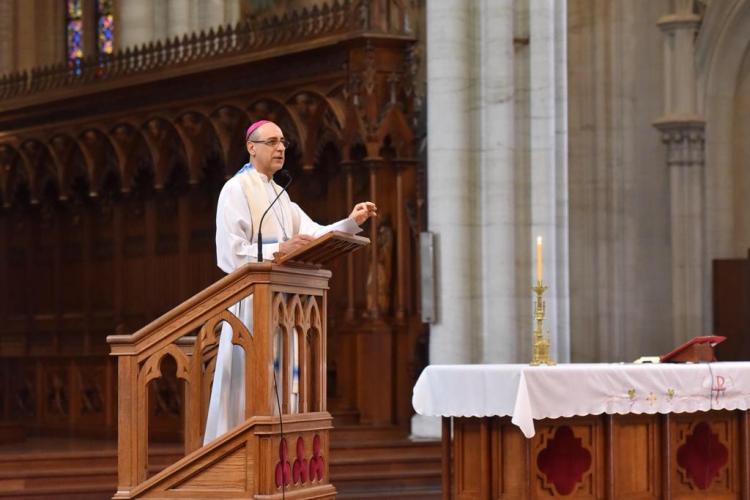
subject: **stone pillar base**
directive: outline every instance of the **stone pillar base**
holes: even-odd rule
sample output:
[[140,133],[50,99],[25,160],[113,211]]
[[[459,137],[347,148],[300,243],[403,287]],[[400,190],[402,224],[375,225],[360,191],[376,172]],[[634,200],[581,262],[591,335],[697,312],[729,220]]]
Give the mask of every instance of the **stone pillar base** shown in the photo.
[[413,439],[441,439],[442,433],[442,421],[441,417],[425,416],[416,414],[412,416],[411,423],[411,433],[410,437]]

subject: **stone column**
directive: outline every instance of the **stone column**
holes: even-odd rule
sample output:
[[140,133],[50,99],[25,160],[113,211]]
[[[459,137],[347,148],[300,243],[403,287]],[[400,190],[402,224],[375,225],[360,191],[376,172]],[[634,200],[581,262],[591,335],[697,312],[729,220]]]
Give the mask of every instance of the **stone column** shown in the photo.
[[436,320],[430,330],[430,363],[470,363],[476,360],[477,347],[474,336],[482,324],[479,308],[481,273],[479,262],[481,256],[474,226],[478,218],[476,189],[479,185],[472,151],[474,147],[471,142],[478,140],[477,132],[471,121],[471,103],[466,93],[473,84],[478,69],[472,62],[471,56],[476,53],[473,41],[469,38],[474,31],[475,6],[481,3],[458,0],[437,0],[426,3],[428,106],[428,228],[435,234]]
[[671,336],[672,326],[670,221],[669,216],[669,178],[664,166],[661,136],[654,128],[642,126],[652,121],[663,105],[663,72],[643,69],[663,67],[663,52],[653,49],[662,45],[662,35],[653,24],[669,7],[671,0],[654,0],[634,2],[630,0],[568,0],[568,65],[569,225],[571,316],[571,357],[576,362],[629,361],[646,354],[667,352],[673,348]]
[[568,86],[567,33],[568,29],[567,16],[567,0],[554,0],[554,18],[555,40],[554,48],[555,74],[555,140],[556,188],[555,219],[556,223],[555,254],[554,258],[556,277],[554,289],[556,303],[556,332],[555,336],[557,360],[561,362],[571,362],[570,315],[570,296],[569,227],[569,186],[568,181],[569,169],[568,160],[569,156],[568,145]]
[[168,11],[169,25],[168,29],[169,37],[181,36],[192,31],[191,20],[191,3],[187,0],[168,0]]
[[703,290],[706,285],[703,264],[705,229],[704,202],[704,137],[705,121],[697,115],[694,40],[701,18],[692,11],[693,0],[677,0],[674,12],[659,19],[658,24],[664,35],[665,79],[665,112],[654,124],[662,133],[663,140],[667,147],[667,166],[669,170],[672,265],[673,342],[679,344],[695,336],[704,334]]
[[202,10],[200,20],[200,25],[199,29],[205,30],[207,33],[210,28],[212,28],[216,31],[219,26],[226,24],[225,11],[225,6],[226,0],[204,0],[201,4]]
[[[532,337],[533,235],[542,234],[545,238],[548,326],[553,333],[553,356],[560,361],[568,361],[568,342],[567,172],[565,0],[484,0],[473,2],[454,0],[433,0],[427,3],[428,155],[428,227],[435,236],[436,318],[430,329],[430,363],[501,363],[530,361]],[[413,421],[413,431],[418,435],[421,429]]]
[[163,41],[170,37],[170,30],[172,25],[172,21],[169,10],[169,0],[153,0],[152,5],[153,29],[152,41],[162,40]]
[[[566,29],[566,0],[530,0],[529,7],[530,82],[529,91],[530,121],[530,198],[531,234],[526,247],[529,254],[533,251],[536,236],[543,236],[544,282],[549,288],[546,294],[546,326],[551,331],[552,355],[559,361],[569,361],[570,342],[569,337],[568,236],[567,130]],[[535,278],[531,269],[528,282],[532,283]]]
[[[427,3],[428,153],[428,227],[435,236],[436,266],[436,321],[430,328],[430,363],[522,362],[530,359],[534,236],[540,233],[545,239],[545,281],[551,288],[547,294],[548,326],[553,335],[554,357],[563,362],[569,357],[569,319],[567,177],[566,1],[554,0],[512,0],[467,2],[444,0]],[[514,38],[529,40],[530,50],[524,44],[514,47]]]
[[[14,17],[10,17],[15,33],[14,43],[16,52],[15,57],[16,69],[21,70],[63,62],[65,58],[65,27],[64,23],[65,15],[64,4],[55,0],[37,0],[33,1],[21,1],[15,2]],[[1,2],[14,4],[14,2]]]
[[[519,325],[518,290],[516,286],[517,244],[515,227],[517,221],[516,198],[516,171],[514,161],[514,102],[515,84],[513,32],[514,18],[514,1],[487,0],[476,14],[475,47],[478,59],[471,69],[475,72],[473,126],[470,136],[479,142],[472,149],[478,171],[473,186],[474,196],[478,203],[474,240],[481,243],[481,283],[476,292],[481,298],[481,335],[478,355],[471,361],[488,363],[515,362],[519,361]],[[429,125],[428,142],[433,129]],[[460,137],[460,131],[454,131]]]
[[4,75],[13,71],[16,69],[15,24],[15,2],[11,1],[0,2],[0,75]]
[[231,24],[232,26],[236,25],[239,21],[241,17],[241,11],[240,0],[225,0],[224,7],[224,24]]
[[120,39],[119,48],[124,49],[130,47],[138,46],[154,40],[155,32],[154,20],[155,20],[153,3],[149,0],[128,0],[119,10],[120,18],[118,26],[120,31]]

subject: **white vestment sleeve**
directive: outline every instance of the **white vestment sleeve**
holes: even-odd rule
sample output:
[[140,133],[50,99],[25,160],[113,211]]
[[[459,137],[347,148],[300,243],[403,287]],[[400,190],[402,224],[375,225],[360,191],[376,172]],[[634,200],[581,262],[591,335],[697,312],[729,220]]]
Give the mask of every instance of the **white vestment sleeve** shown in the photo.
[[331,231],[339,231],[351,234],[357,234],[362,230],[352,218],[346,218],[327,226],[323,226],[313,221],[296,203],[292,202],[292,209],[298,212],[300,223],[299,233],[319,237]]
[[[230,273],[246,263],[257,261],[257,244],[251,243],[253,231],[250,210],[240,183],[234,179],[230,179],[225,185],[220,194],[217,206],[216,229],[217,264],[225,273]],[[272,259],[275,252],[278,252],[278,243],[263,243],[263,259]]]

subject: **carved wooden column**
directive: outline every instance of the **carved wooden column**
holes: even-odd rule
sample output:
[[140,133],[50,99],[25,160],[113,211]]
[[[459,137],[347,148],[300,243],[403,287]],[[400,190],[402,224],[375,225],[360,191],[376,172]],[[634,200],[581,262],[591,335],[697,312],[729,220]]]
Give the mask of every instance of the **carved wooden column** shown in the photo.
[[[346,267],[347,271],[347,306],[345,314],[346,319],[350,321],[354,319],[354,254],[347,254],[347,263]],[[344,170],[346,178],[346,201],[347,207],[353,207],[354,203],[353,198],[354,183],[352,170],[353,166],[353,161],[342,162],[342,169]]]
[[[8,252],[7,252],[9,237],[8,230],[9,218],[6,210],[0,207],[5,213],[0,213],[0,283],[9,283],[8,278]],[[8,303],[9,295],[11,292],[11,287],[7,286],[0,289],[0,324],[7,325],[7,319],[9,306]],[[6,401],[8,397],[7,390],[7,386],[2,385]],[[3,378],[2,384],[7,383],[7,379]],[[7,411],[7,404],[2,407]],[[0,349],[1,354],[3,349]]]
[[409,202],[415,198],[417,162],[416,160],[400,160],[393,163],[393,167],[396,172],[396,194],[394,215],[395,261],[392,274],[395,278],[395,288],[393,310],[394,317],[399,321],[404,320],[408,314],[414,312],[414,305],[410,299],[413,294],[412,283],[409,278],[413,275],[413,269],[409,266],[413,265],[414,249],[412,243],[411,223],[416,224],[416,206],[411,206]]
[[148,319],[155,318],[157,315],[156,305],[158,302],[156,295],[156,287],[150,285],[157,274],[157,232],[158,226],[157,215],[156,196],[151,196],[145,202],[145,246],[146,274],[144,282],[147,284],[147,292],[148,298],[145,312]]
[[189,296],[190,288],[188,276],[190,272],[189,265],[190,213],[189,192],[178,194],[177,206],[178,216],[176,221],[178,228],[177,232],[178,236],[178,267],[180,271],[178,281],[178,301],[184,300]]
[[[83,239],[82,244],[82,262],[84,290],[83,291],[83,316],[85,328],[84,349],[86,353],[91,352],[91,334],[89,325],[92,325],[92,299],[91,295],[93,274],[92,269],[93,260],[92,211],[97,209],[97,205],[90,206],[82,205],[81,210]],[[119,226],[117,219],[115,219],[115,234],[117,234],[118,227],[122,227],[120,222]],[[117,273],[116,275],[114,286],[117,286]],[[117,289],[115,289],[115,300],[117,300]],[[114,313],[117,314],[117,308]],[[116,246],[114,251],[117,252]]]
[[390,286],[383,278],[387,273],[383,272],[388,265],[383,251],[387,245],[383,245],[384,239],[389,237],[382,235],[390,231],[384,220],[393,214],[392,203],[383,193],[392,192],[392,183],[388,182],[389,168],[388,162],[382,158],[364,158],[363,164],[369,178],[369,200],[379,206],[378,217],[370,219],[369,237],[371,241],[369,248],[369,263],[367,267],[365,320],[361,321],[361,327],[357,328],[358,333],[357,350],[358,354],[357,377],[358,382],[367,386],[366,390],[358,389],[357,394],[359,399],[358,404],[362,421],[372,423],[390,423],[392,419],[392,404],[391,389],[393,373],[392,366],[393,362],[392,357],[394,326],[388,319],[389,313],[380,302],[381,292],[390,299],[390,292],[381,288]]
[[[124,277],[123,273],[125,268],[124,258],[125,242],[123,223],[125,206],[124,203],[116,203],[113,207],[113,221],[114,281],[113,285],[114,289],[114,321],[116,322],[115,329],[121,328],[124,324]],[[84,268],[88,273],[89,265]],[[133,328],[133,324],[129,327]]]
[[[380,288],[378,273],[379,248],[377,243],[379,226],[382,222],[382,215],[378,218],[372,218],[370,221],[370,228],[368,236],[373,244],[369,246],[370,261],[366,295],[367,299],[367,315],[371,318],[375,319],[380,317],[382,312],[378,303],[378,299]],[[377,205],[379,196],[379,174],[378,170],[384,166],[383,158],[376,159],[365,159],[365,164],[369,179],[369,200]]]
[[705,218],[704,211],[704,135],[705,123],[702,117],[697,116],[694,41],[701,17],[693,13],[693,0],[678,0],[675,5],[675,11],[661,18],[657,24],[664,34],[665,66],[665,113],[654,124],[662,133],[663,140],[667,147],[667,164],[670,174],[670,204],[671,224],[673,331],[674,343],[679,344],[690,338],[704,333],[704,303],[703,296],[705,284],[704,259]]
[[[51,279],[53,308],[51,312],[54,314],[54,318],[55,331],[53,335],[53,344],[56,352],[60,352],[61,345],[66,341],[61,334],[63,324],[62,319],[63,313],[62,298],[63,290],[61,290],[62,276],[62,232],[63,230],[61,226],[64,219],[56,209],[54,201],[49,199],[44,202],[49,205],[44,210],[50,210],[49,221],[49,230],[53,233],[51,238],[52,246],[52,255],[48,257],[52,258],[52,274]],[[73,380],[72,376],[69,380]]]

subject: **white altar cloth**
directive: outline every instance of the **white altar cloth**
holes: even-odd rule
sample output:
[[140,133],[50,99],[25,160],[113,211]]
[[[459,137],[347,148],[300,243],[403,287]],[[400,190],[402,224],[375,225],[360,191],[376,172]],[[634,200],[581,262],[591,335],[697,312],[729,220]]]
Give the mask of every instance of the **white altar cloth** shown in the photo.
[[524,364],[492,365],[430,365],[421,374],[414,388],[412,403],[417,413],[429,416],[464,417],[512,416],[512,422],[519,427],[527,438],[535,435],[534,419],[606,414],[676,413],[715,410],[747,410],[750,406],[750,362],[718,362],[697,364],[563,364],[555,366],[531,366]]

